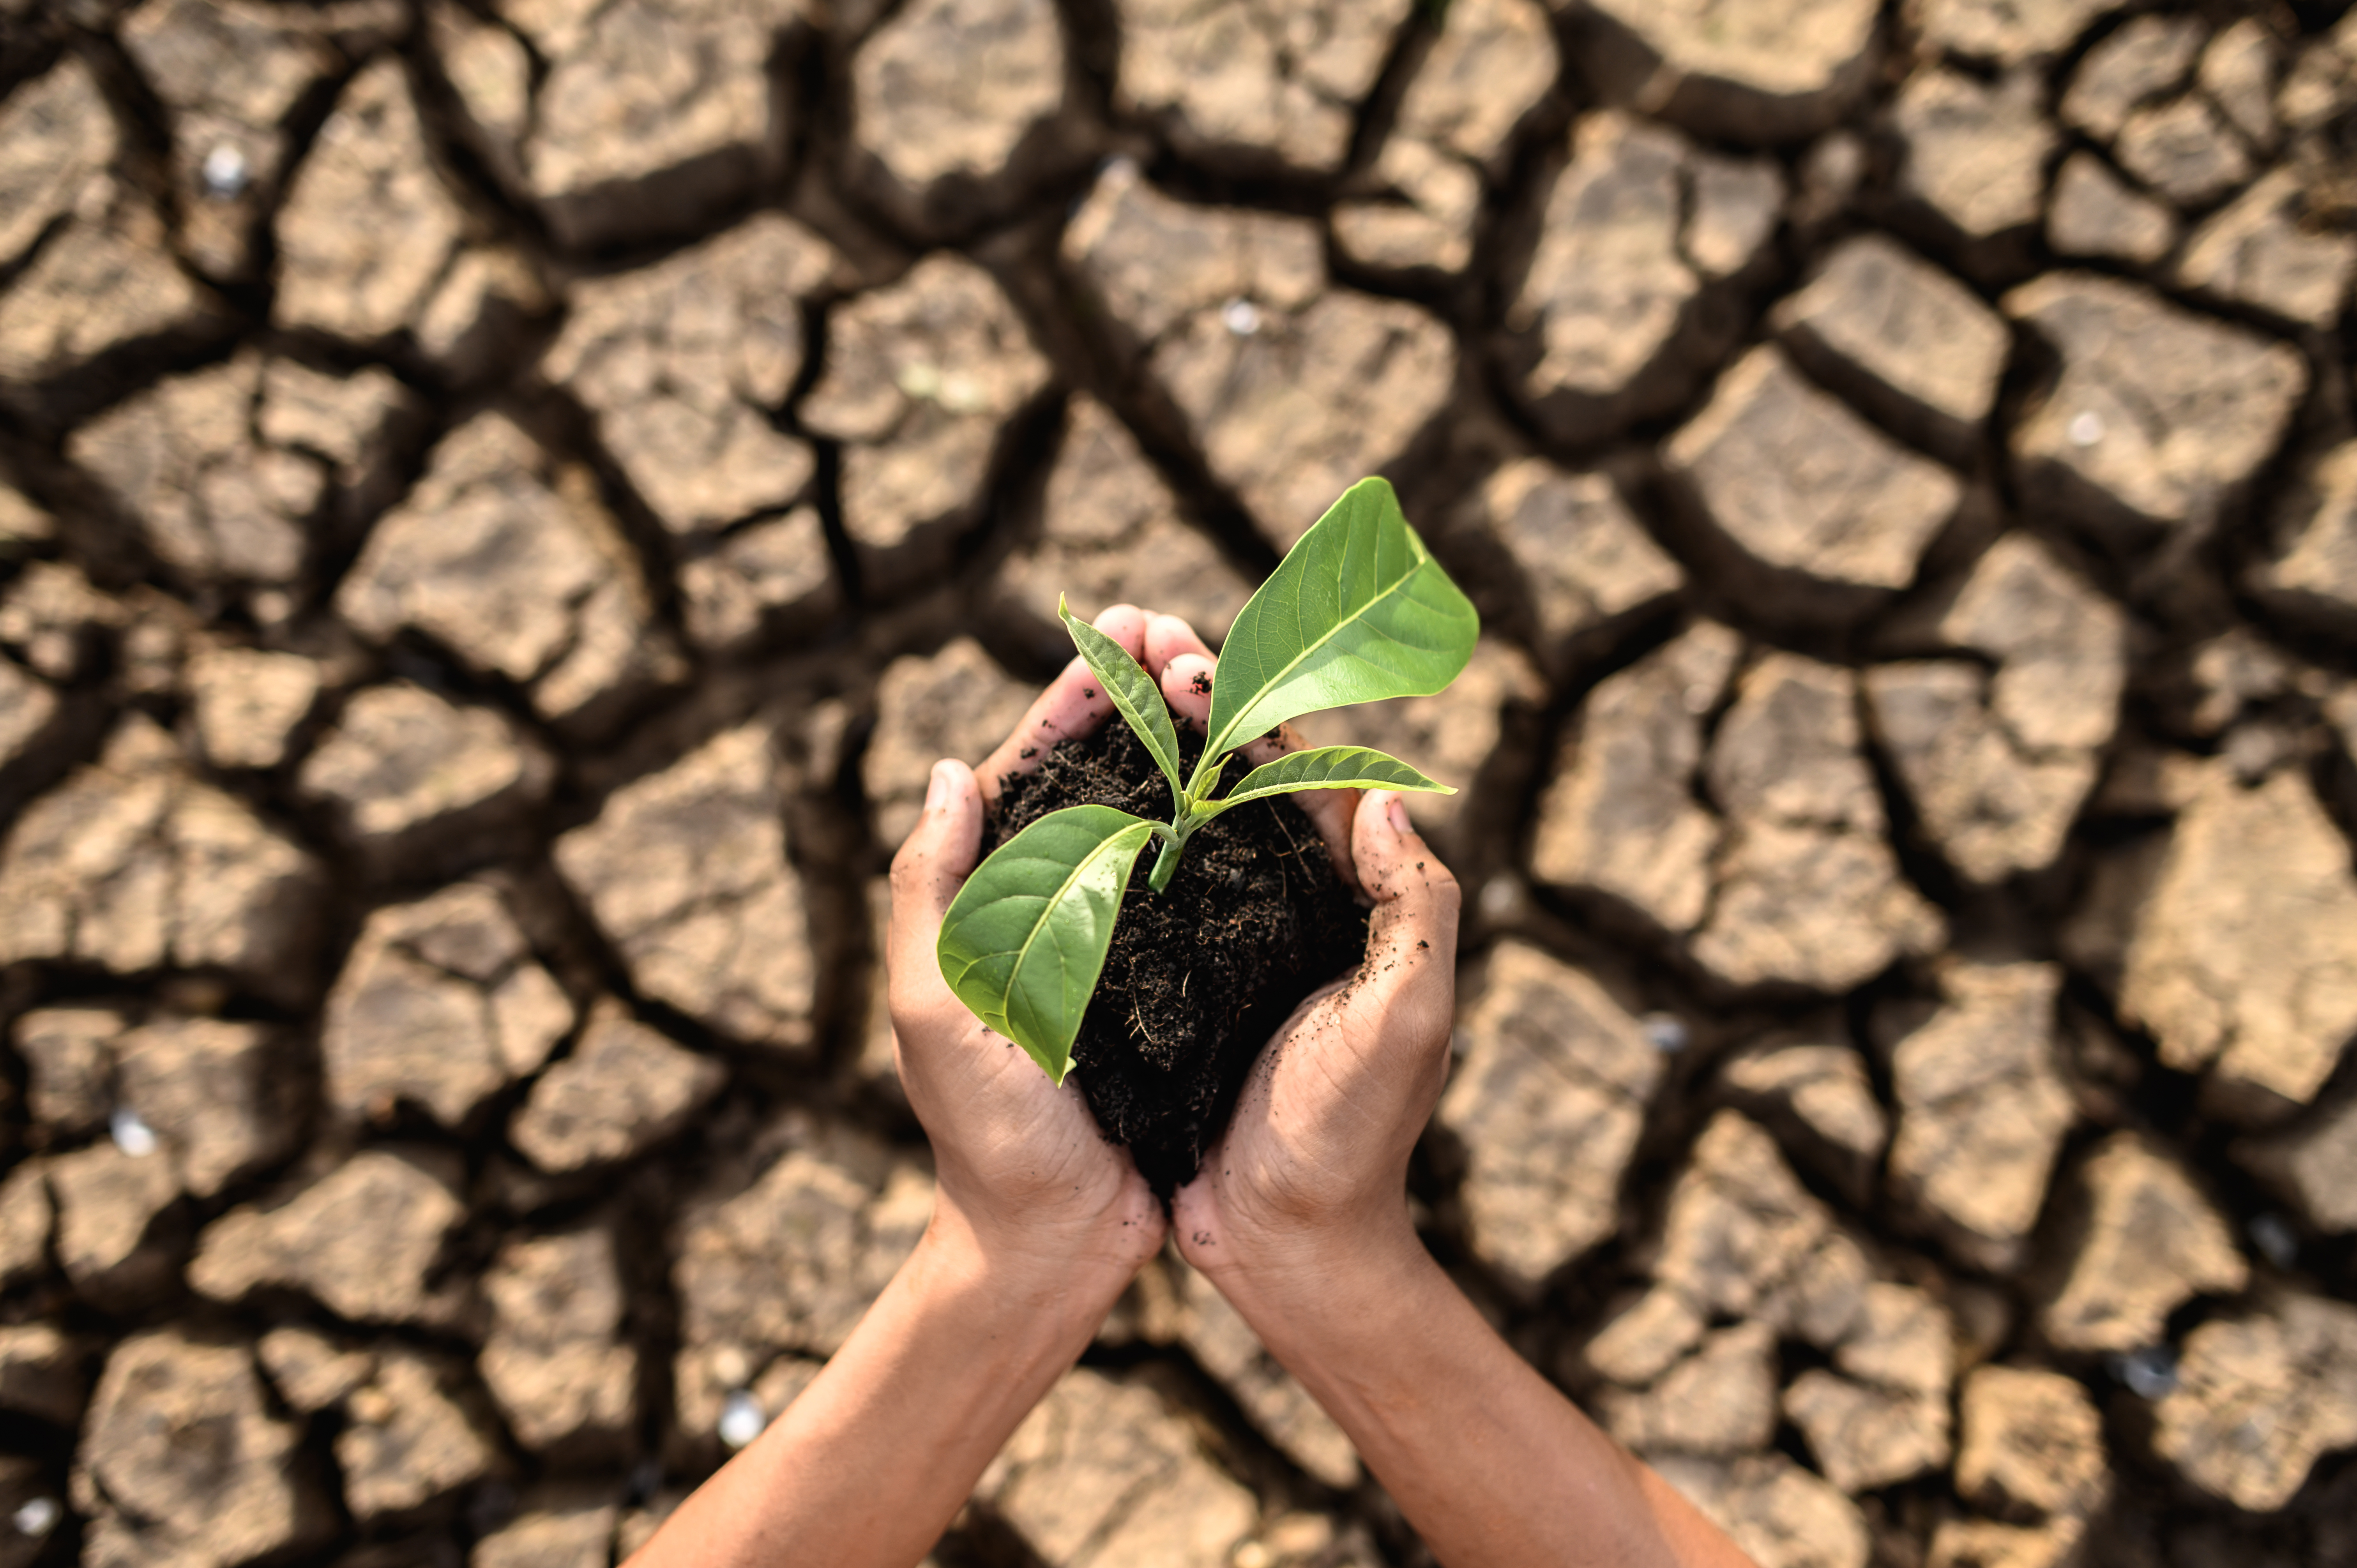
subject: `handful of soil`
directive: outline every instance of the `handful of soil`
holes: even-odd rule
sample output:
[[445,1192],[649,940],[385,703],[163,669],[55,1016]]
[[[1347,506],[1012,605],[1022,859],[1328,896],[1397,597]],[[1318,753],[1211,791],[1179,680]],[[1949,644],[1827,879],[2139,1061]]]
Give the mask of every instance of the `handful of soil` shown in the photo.
[[[1291,801],[1273,798],[1240,805],[1196,832],[1164,893],[1149,892],[1146,874],[1153,845],[1133,875],[1098,988],[1083,1017],[1073,1049],[1074,1075],[1102,1132],[1127,1147],[1154,1191],[1166,1199],[1195,1174],[1206,1151],[1222,1133],[1259,1049],[1305,996],[1361,961],[1366,943],[1367,914],[1345,888],[1316,828]],[[1113,719],[1087,736],[1061,741],[1047,754],[1038,773],[1004,778],[997,811],[985,825],[985,856],[1040,816],[1068,806],[1100,803],[1166,822],[1170,811],[1170,788],[1129,725]],[[1202,748],[1202,736],[1180,725],[1182,760],[1190,768]]]

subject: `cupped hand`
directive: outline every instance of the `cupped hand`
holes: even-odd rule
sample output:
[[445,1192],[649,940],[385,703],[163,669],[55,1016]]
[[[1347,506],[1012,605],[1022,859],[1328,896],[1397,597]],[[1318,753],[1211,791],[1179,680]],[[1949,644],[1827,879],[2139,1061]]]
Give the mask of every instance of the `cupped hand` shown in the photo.
[[[936,949],[942,917],[979,859],[985,795],[995,800],[1001,777],[1034,770],[1057,740],[1091,732],[1114,711],[1095,679],[1077,657],[1034,703],[1012,736],[976,769],[949,759],[935,764],[921,817],[893,861],[888,950],[888,998],[899,1069],[909,1101],[933,1145],[938,1183],[935,1223],[962,1226],[987,1258],[1049,1290],[1080,1289],[1111,1300],[1161,1244],[1167,1226],[1161,1208],[1126,1153],[1103,1139],[1074,1082],[1057,1087],[1016,1043],[987,1029],[950,991],[941,973]],[[1143,655],[1147,617],[1131,606],[1110,608],[1094,624],[1135,656]]]
[[[1248,1079],[1227,1131],[1195,1178],[1176,1195],[1171,1220],[1181,1254],[1232,1296],[1273,1280],[1309,1284],[1343,1263],[1415,1245],[1405,1200],[1407,1161],[1445,1083],[1455,998],[1454,972],[1460,891],[1453,876],[1412,829],[1401,797],[1390,791],[1308,791],[1292,797],[1317,822],[1339,867],[1372,900],[1366,955],[1358,971],[1308,998],[1277,1033]],[[1163,652],[1162,688],[1175,710],[1199,726],[1207,719],[1216,665],[1185,625],[1158,616],[1148,620],[1147,650]],[[1245,751],[1254,765],[1303,744],[1286,729]]]

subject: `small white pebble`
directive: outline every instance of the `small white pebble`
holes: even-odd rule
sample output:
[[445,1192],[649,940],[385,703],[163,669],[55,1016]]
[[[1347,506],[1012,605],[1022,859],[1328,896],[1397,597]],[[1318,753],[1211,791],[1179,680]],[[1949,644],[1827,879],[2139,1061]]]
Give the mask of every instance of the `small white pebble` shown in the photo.
[[942,376],[939,368],[926,362],[913,362],[901,368],[897,377],[897,384],[904,395],[918,401],[929,401],[938,396],[942,391]]
[[13,1523],[21,1535],[35,1538],[44,1537],[53,1530],[61,1517],[61,1509],[57,1500],[48,1497],[37,1497],[21,1505],[14,1513]]
[[1261,325],[1261,315],[1256,306],[1249,300],[1241,297],[1229,301],[1222,311],[1222,323],[1232,334],[1241,337],[1252,336],[1257,332]]
[[2265,1212],[2253,1217],[2248,1226],[2248,1232],[2255,1248],[2276,1268],[2288,1269],[2297,1262],[2299,1248],[2298,1238],[2290,1224],[2281,1214]]
[[201,177],[209,194],[222,199],[232,199],[244,191],[250,180],[250,168],[245,156],[234,145],[224,143],[216,145],[208,152],[201,166]]
[[1690,1031],[1684,1021],[1672,1015],[1657,1013],[1649,1015],[1641,1020],[1641,1026],[1649,1042],[1658,1050],[1665,1054],[1675,1054],[1684,1050],[1690,1042]]
[[953,413],[968,413],[981,412],[986,408],[987,401],[981,383],[972,375],[960,371],[952,371],[942,377],[938,400],[945,409]]
[[135,1157],[145,1157],[155,1153],[159,1144],[156,1133],[132,1108],[119,1105],[113,1112],[110,1122],[112,1138],[121,1151]]
[[728,1394],[717,1423],[717,1435],[732,1449],[742,1449],[757,1438],[767,1425],[767,1417],[760,1405],[749,1391],[739,1390]]
[[2091,447],[2100,442],[2105,434],[2105,424],[2101,415],[2091,410],[2083,412],[2073,417],[2069,425],[2067,433],[2071,441],[2076,446],[2083,448]]
[[1522,899],[1522,890],[1512,876],[1501,874],[1493,877],[1483,886],[1480,895],[1480,903],[1483,914],[1491,918],[1501,920],[1511,918],[1519,908]]
[[2168,1348],[2155,1346],[2139,1349],[2116,1358],[2113,1369],[2115,1376],[2133,1394],[2148,1401],[2158,1400],[2175,1391],[2179,1383],[2175,1356]]

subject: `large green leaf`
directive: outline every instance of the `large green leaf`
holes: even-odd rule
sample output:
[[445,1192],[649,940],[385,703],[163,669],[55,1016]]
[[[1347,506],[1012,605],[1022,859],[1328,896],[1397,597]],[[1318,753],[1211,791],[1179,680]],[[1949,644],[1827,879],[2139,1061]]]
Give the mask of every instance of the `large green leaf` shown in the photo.
[[1293,752],[1256,768],[1239,781],[1232,792],[1207,809],[1216,812],[1247,800],[1302,790],[1330,789],[1382,789],[1455,794],[1454,788],[1435,782],[1407,765],[1379,751],[1357,746],[1336,746]]
[[1373,477],[1353,485],[1298,541],[1235,619],[1219,657],[1205,757],[1215,757],[1305,712],[1400,696],[1435,693],[1445,688],[1468,663],[1479,632],[1479,616],[1405,520],[1390,483]]
[[952,993],[986,1026],[1017,1041],[1059,1085],[1070,1069],[1071,1045],[1103,967],[1137,853],[1152,836],[1155,824],[1111,807],[1084,804],[1054,811],[1026,827],[978,865],[944,916],[937,948],[942,972]]
[[1080,652],[1118,711],[1145,745],[1171,786],[1175,814],[1184,800],[1178,735],[1157,683],[1117,641],[1071,614],[1064,598],[1060,595],[1058,612]]

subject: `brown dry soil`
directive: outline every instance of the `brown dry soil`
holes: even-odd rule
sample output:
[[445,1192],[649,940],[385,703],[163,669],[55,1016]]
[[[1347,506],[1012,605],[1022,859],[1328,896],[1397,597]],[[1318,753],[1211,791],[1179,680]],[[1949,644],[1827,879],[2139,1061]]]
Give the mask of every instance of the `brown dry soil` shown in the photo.
[[[2338,0],[0,0],[0,1567],[520,1568],[618,1562],[835,1350],[926,1226],[933,1169],[896,1074],[885,990],[886,873],[940,757],[985,757],[1072,650],[1054,610],[1130,601],[1189,617],[1215,649],[1251,587],[1349,481],[1379,471],[1485,618],[1473,664],[1446,695],[1334,714],[1309,740],[1376,745],[1464,790],[1410,808],[1465,895],[1450,1079],[1410,1172],[1417,1233],[1517,1351],[1774,1568],[2346,1568],[2357,1541],[2357,11]],[[1149,1265],[937,1549],[937,1568],[1421,1568],[1431,1559],[1347,1441],[1203,1281],[1168,1256]]]

